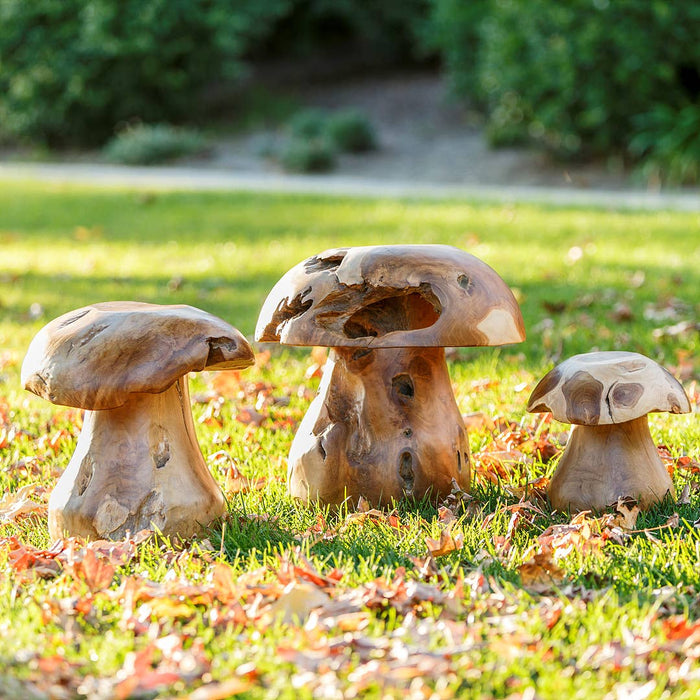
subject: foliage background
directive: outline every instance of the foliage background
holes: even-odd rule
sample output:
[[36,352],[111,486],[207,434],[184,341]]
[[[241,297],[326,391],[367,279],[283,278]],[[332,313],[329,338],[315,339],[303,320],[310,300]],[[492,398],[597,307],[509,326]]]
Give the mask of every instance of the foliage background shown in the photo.
[[374,3],[364,0],[273,0],[263,3],[231,0],[119,1],[0,0],[0,134],[7,140],[34,140],[53,146],[102,144],[127,122],[207,123],[223,99],[239,107],[245,103],[249,77],[269,64],[306,66],[300,75],[321,75],[328,80],[341,80],[354,73],[424,65],[441,65],[456,95],[483,110],[493,144],[531,141],[562,158],[620,157],[643,165],[647,176],[677,184],[697,182],[700,158],[700,53],[696,39],[700,10],[694,0],[625,0],[519,1],[515,0],[420,0]]

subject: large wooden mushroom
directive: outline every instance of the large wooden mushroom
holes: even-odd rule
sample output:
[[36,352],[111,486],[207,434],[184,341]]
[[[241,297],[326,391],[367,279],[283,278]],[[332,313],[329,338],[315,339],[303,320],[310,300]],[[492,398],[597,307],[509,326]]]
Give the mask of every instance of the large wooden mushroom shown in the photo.
[[452,247],[440,245],[396,245],[329,250],[302,262],[285,274],[270,293],[261,311],[256,330],[256,340],[303,346],[317,345],[331,347],[319,391],[302,422],[289,453],[288,486],[293,496],[335,504],[362,496],[377,505],[406,496],[443,496],[450,493],[452,478],[465,490],[470,484],[470,456],[464,425],[452,391],[443,348],[447,346],[488,346],[524,341],[523,319],[513,294],[494,270],[472,255]]
[[24,388],[54,403],[86,409],[75,453],[49,500],[49,530],[54,539],[65,535],[116,539],[154,525],[167,535],[191,536],[226,510],[222,492],[208,470],[196,440],[186,378],[190,371],[241,369],[253,364],[253,351],[243,336],[227,322],[191,306],[163,306],[133,302],[103,302],[72,311],[48,323],[33,339],[21,369]]
[[575,355],[548,372],[535,388],[529,400],[527,410],[534,413],[551,412],[554,418],[573,425],[567,445],[549,485],[548,496],[553,507],[560,510],[598,510],[615,503],[621,497],[634,497],[643,509],[662,500],[667,493],[673,494],[673,483],[659,456],[648,427],[647,414],[653,412],[686,413],[690,411],[690,402],[681,385],[671,374],[651,359],[634,352],[609,351]]

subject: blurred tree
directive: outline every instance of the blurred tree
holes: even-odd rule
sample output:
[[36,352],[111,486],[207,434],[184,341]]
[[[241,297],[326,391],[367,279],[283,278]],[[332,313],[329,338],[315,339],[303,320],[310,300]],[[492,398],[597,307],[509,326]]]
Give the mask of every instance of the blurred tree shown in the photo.
[[254,42],[269,34],[278,18],[288,12],[294,0],[88,0],[0,0],[0,129],[10,135],[40,140],[52,145],[101,143],[109,137],[117,123],[137,119],[149,122],[186,120],[197,114],[202,88],[214,80],[239,78],[243,70],[242,58]]
[[470,99],[472,103],[483,105],[483,96],[478,79],[481,48],[481,29],[484,18],[488,16],[492,0],[430,0],[430,11],[428,21],[419,27],[423,44],[427,50],[433,50],[440,54],[453,92],[457,96]]
[[562,156],[586,156],[618,152],[627,153],[640,116],[653,112],[661,104],[678,111],[689,101],[698,100],[700,77],[700,5],[694,0],[570,0],[565,3],[554,0],[497,0],[482,27],[483,47],[480,71],[481,86],[488,100],[490,136],[496,144],[521,139],[535,140]]

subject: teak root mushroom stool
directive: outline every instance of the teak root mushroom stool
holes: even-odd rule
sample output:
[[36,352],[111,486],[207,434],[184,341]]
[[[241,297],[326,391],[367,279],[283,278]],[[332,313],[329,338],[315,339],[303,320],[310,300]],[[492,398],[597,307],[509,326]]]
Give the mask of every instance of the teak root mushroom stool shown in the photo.
[[53,403],[87,409],[75,453],[49,500],[49,530],[54,539],[65,535],[115,539],[154,525],[167,535],[191,536],[225,511],[224,496],[206,466],[195,436],[186,375],[192,371],[248,368],[254,361],[253,351],[243,336],[227,322],[191,306],[163,306],[133,302],[105,302],[88,306],[66,314],[47,324],[33,339],[21,369],[23,387]]
[[671,374],[652,360],[638,353],[612,351],[590,353],[573,356],[550,371],[535,388],[529,400],[527,410],[532,413],[551,412],[556,420],[573,424],[571,434],[548,489],[548,496],[553,507],[560,510],[599,510],[617,502],[620,497],[630,496],[638,500],[640,507],[645,508],[663,499],[667,493],[674,495],[672,482],[659,456],[648,427],[647,414],[651,412],[686,413],[690,411],[690,402],[681,385]]
[[396,245],[329,250],[303,261],[285,274],[268,295],[256,327],[256,340],[303,346],[317,345],[331,347],[319,391],[299,428],[289,454],[288,485],[292,496],[334,504],[361,496],[378,505],[406,496],[447,496],[453,478],[466,490],[470,482],[470,455],[463,421],[452,391],[443,348],[447,346],[482,346],[521,342],[525,336],[521,313],[513,294],[497,273],[482,261],[454,247],[439,245]]

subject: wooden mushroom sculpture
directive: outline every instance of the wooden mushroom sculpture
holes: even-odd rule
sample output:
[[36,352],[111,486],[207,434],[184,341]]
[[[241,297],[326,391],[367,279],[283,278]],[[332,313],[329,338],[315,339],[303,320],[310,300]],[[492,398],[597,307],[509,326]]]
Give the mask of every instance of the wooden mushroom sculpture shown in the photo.
[[227,322],[191,306],[164,306],[133,302],[102,302],[76,310],[51,321],[33,339],[21,369],[24,388],[54,403],[86,409],[75,453],[49,500],[49,530],[54,539],[65,535],[116,539],[154,525],[164,533],[191,536],[226,510],[222,493],[208,470],[196,440],[186,377],[190,371],[241,369],[253,364],[253,351],[243,336]]
[[472,255],[452,247],[440,245],[396,245],[329,250],[302,262],[285,274],[270,293],[261,311],[256,331],[256,340],[294,345],[317,345],[331,347],[319,391],[300,426],[289,455],[288,486],[293,496],[335,504],[362,496],[377,505],[406,496],[443,496],[450,493],[452,478],[465,490],[470,484],[470,456],[464,425],[453,394],[443,347],[497,345],[524,341],[523,319],[513,294],[493,269]]
[[609,351],[575,355],[548,372],[535,388],[529,400],[527,410],[534,413],[551,412],[556,420],[573,424],[569,439],[550,483],[548,493],[552,506],[560,510],[599,510],[617,502],[618,498],[628,496],[638,499],[640,507],[645,508],[663,499],[667,493],[673,494],[673,484],[659,456],[648,427],[647,414],[651,412],[686,413],[690,411],[690,402],[681,385],[671,374],[651,359],[634,352]]

